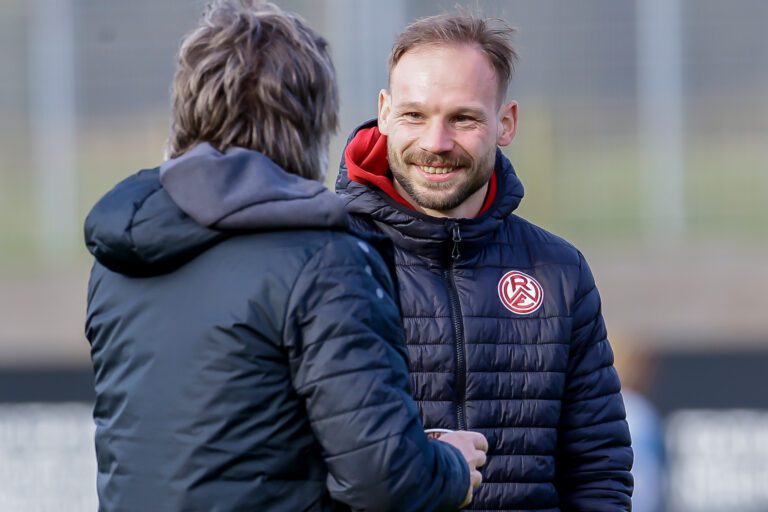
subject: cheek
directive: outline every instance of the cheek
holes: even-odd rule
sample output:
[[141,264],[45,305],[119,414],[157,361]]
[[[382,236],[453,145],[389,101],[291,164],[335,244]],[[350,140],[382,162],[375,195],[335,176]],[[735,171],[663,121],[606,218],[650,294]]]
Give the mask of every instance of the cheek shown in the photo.
[[491,137],[489,133],[478,133],[474,134],[469,134],[461,140],[460,145],[475,159],[481,159],[491,152],[495,153],[496,145],[496,141]]
[[390,135],[388,137],[389,145],[396,153],[401,154],[410,148],[417,139],[415,135],[408,130],[401,127],[390,131]]

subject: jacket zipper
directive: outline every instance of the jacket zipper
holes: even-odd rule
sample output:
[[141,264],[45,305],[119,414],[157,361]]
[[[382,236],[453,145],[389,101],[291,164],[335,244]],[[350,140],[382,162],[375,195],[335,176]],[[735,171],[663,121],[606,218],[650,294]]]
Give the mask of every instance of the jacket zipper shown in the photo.
[[449,269],[443,272],[448,284],[448,290],[454,327],[457,368],[456,381],[456,409],[458,430],[467,430],[466,417],[466,358],[462,314],[455,279],[455,264],[460,255],[459,244],[461,240],[460,226],[456,223],[451,225],[452,237],[451,261]]

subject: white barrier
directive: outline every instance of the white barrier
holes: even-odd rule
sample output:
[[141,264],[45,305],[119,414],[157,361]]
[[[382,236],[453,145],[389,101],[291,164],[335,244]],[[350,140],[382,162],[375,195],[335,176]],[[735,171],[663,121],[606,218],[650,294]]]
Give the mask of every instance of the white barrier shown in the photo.
[[6,512],[40,512],[49,511],[72,512],[93,511],[97,510],[96,487],[96,466],[93,437],[94,431],[91,405],[79,403],[59,403],[55,404],[33,403],[29,404],[0,404],[0,510]]

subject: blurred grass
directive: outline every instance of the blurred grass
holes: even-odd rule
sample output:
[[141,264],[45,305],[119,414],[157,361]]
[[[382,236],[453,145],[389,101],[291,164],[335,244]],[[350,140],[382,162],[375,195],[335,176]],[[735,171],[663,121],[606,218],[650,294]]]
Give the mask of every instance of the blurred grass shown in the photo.
[[[552,118],[544,111],[527,117],[516,141],[504,151],[511,159],[526,188],[526,196],[518,213],[566,238],[599,243],[617,244],[642,238],[646,232],[643,217],[645,187],[635,138],[625,135],[585,135],[566,146],[554,135]],[[765,240],[768,229],[768,151],[759,137],[734,139],[716,138],[688,139],[686,149],[686,238],[739,238]],[[79,124],[77,167],[79,172],[78,228],[95,201],[121,180],[140,169],[156,166],[162,160],[162,148],[167,132],[166,113],[159,110],[122,118],[117,127],[112,119],[92,120]],[[35,177],[31,164],[22,153],[0,162],[0,267],[4,272],[33,268],[41,262],[38,252]],[[79,232],[74,234],[76,249],[60,256],[62,265],[90,262]],[[332,186],[344,139],[340,136],[332,143],[328,186]],[[5,139],[3,148],[11,148],[15,142]],[[24,147],[25,141],[19,139],[17,147]]]
[[[607,143],[593,143],[588,151],[571,149],[566,160],[554,159],[555,169],[538,175],[534,147],[519,160],[533,165],[533,172],[519,165],[527,191],[520,213],[542,220],[554,230],[567,235],[618,242],[645,236],[646,228],[644,218],[646,185],[643,179],[640,157],[632,139]],[[693,239],[719,237],[768,239],[768,160],[766,149],[755,140],[736,143],[714,140],[699,140],[687,147],[684,187],[686,237]]]
[[36,246],[36,234],[33,227],[36,223],[35,210],[32,197],[33,186],[30,177],[27,173],[19,173],[13,174],[5,171],[0,177],[2,184],[0,188],[0,267],[11,264],[16,265],[26,262],[28,264],[36,264],[33,260]]
[[755,236],[762,240],[768,240],[768,154],[764,141],[755,140],[698,142],[692,149],[688,160],[687,189],[688,225],[691,236],[708,236],[716,234],[743,236]]

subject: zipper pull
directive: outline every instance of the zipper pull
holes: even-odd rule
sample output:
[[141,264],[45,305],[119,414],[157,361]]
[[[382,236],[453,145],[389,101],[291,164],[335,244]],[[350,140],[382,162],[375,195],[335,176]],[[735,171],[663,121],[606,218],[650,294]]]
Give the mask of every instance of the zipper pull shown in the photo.
[[453,244],[451,256],[454,260],[458,259],[460,255],[459,244],[462,240],[460,231],[460,227],[458,223],[454,223],[452,227],[452,238]]

